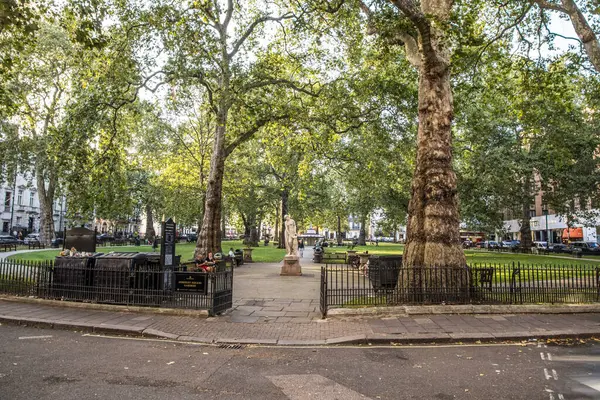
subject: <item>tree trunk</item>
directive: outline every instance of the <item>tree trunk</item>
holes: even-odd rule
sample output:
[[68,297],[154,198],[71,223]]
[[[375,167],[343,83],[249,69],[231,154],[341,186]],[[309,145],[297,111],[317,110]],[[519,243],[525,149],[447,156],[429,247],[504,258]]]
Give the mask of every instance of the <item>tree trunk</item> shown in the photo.
[[419,120],[416,165],[412,185],[412,194],[409,205],[409,214],[407,228],[407,242],[402,263],[408,267],[425,267],[437,265],[456,267],[464,267],[466,262],[463,250],[460,244],[458,203],[456,178],[452,164],[451,124],[453,117],[453,99],[450,83],[450,72],[448,67],[436,70],[424,62],[420,68],[419,91]]
[[361,216],[361,222],[360,220],[361,227],[359,233],[358,241],[358,245],[365,246],[366,244],[366,224],[367,220],[366,216]]
[[55,183],[52,177],[49,180],[47,189],[41,168],[38,168],[36,172],[36,179],[38,194],[40,205],[40,242],[47,246],[50,246],[52,241],[55,237],[55,229],[53,215],[53,206],[55,190]]
[[249,244],[247,244],[251,247],[258,247],[259,245],[259,231],[256,226],[257,225],[253,225],[250,230]]
[[221,219],[222,191],[225,161],[226,157],[225,144],[225,139],[227,116],[227,111],[222,110],[219,115],[218,122],[215,132],[215,137],[211,159],[210,173],[208,178],[203,220],[198,239],[195,251],[194,256],[202,255],[205,256],[210,252],[215,253],[219,252],[221,246],[220,227]]
[[530,250],[533,244],[531,236],[530,217],[530,202],[526,201],[522,207],[522,219],[520,227],[521,241],[520,246],[523,250],[528,251]]
[[343,242],[342,242],[341,225],[341,218],[338,214],[337,219],[337,226],[336,237],[338,246],[341,246]]
[[224,210],[222,213],[222,220],[220,237],[223,238],[225,235],[226,237],[226,218]]
[[276,208],[275,228],[274,232],[274,236],[273,240],[276,242],[280,242],[279,239],[279,204]]
[[152,208],[148,203],[146,206],[146,234],[145,232],[146,239],[153,239],[156,235],[155,228],[154,230],[154,225]]
[[289,193],[287,189],[283,189],[281,193],[281,227],[280,238],[278,248],[283,249],[285,248],[285,217],[288,213],[288,201]]

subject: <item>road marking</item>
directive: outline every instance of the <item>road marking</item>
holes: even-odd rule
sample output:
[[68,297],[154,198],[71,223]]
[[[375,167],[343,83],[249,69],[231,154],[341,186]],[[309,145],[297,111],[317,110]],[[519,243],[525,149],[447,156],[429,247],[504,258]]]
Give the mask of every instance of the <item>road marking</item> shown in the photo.
[[552,369],[550,374],[547,368],[544,368],[544,374],[546,379],[549,380],[552,378],[555,380],[558,380],[558,375],[556,371],[557,370]]
[[344,399],[345,400],[364,400],[371,399],[347,387],[320,375],[314,374],[299,374],[295,375],[266,376],[275,386],[279,387],[290,400],[304,400],[308,398],[315,400]]
[[39,339],[42,339],[51,338],[54,336],[50,335],[44,335],[40,336],[25,336],[17,338],[20,340]]
[[540,355],[542,360],[547,361],[545,360],[552,361],[552,355],[549,353],[545,353],[541,352]]
[[565,400],[565,398],[563,394],[558,394],[558,399],[561,400]]
[[540,355],[542,360],[545,361],[545,356],[543,352],[541,352]]
[[591,362],[595,363],[600,362],[600,355],[582,355],[560,356],[560,355],[554,357],[555,362],[556,361],[578,362]]

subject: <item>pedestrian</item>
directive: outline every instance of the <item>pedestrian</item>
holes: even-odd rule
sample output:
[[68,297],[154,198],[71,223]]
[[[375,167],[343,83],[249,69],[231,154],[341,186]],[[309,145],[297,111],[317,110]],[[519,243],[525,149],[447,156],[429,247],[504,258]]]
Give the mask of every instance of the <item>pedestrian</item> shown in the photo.
[[303,257],[304,245],[303,240],[300,240],[298,245],[298,249],[299,251],[300,257]]
[[155,253],[158,247],[158,241],[157,237],[154,237],[154,239],[152,245],[153,250]]
[[231,259],[232,265],[233,267],[237,267],[237,261],[235,257],[234,249],[231,247],[228,253],[229,258]]

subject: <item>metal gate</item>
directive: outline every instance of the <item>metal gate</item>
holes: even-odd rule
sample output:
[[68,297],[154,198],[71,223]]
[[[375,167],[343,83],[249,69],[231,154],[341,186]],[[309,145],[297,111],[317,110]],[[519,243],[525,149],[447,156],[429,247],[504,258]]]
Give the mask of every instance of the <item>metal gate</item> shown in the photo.
[[233,268],[224,271],[216,272],[211,278],[211,287],[212,307],[209,313],[213,316],[221,313],[232,307],[233,301]]

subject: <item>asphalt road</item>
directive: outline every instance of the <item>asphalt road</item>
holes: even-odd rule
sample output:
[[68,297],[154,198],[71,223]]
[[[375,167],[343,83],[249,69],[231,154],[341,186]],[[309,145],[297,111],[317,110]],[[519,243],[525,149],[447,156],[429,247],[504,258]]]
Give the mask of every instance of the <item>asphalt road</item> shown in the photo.
[[261,347],[223,348],[161,341],[90,336],[74,332],[0,325],[0,399],[61,399],[262,399],[443,399],[600,399],[600,371],[600,346],[592,345],[575,346],[511,345],[390,347],[285,348]]

